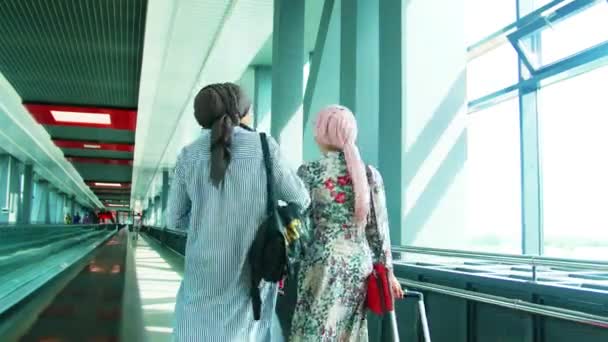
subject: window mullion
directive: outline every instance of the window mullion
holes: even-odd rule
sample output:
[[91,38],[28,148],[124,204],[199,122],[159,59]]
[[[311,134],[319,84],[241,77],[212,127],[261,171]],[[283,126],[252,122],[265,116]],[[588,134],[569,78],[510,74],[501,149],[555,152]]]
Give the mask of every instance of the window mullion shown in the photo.
[[[539,132],[537,103],[538,99],[537,90],[530,92],[519,91],[520,128],[521,168],[522,220],[522,253],[528,255],[541,255],[543,247],[542,210],[540,159],[539,142]],[[523,42],[532,55],[539,59],[540,45],[540,36],[532,36]],[[519,78],[520,82],[529,76],[530,67],[530,61],[525,59],[518,51],[519,57]],[[518,18],[534,9],[534,0],[517,0]]]

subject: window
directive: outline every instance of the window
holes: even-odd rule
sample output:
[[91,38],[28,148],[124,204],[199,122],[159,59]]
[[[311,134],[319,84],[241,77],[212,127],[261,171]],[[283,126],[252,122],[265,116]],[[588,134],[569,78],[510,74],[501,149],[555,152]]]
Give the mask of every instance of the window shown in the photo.
[[519,122],[518,99],[514,98],[481,111],[470,114],[467,130],[467,146],[468,150],[467,169],[468,174],[467,197],[467,231],[463,233],[469,238],[470,249],[490,252],[521,253],[521,195]]
[[465,0],[465,35],[468,45],[471,45],[494,33],[512,23],[516,20],[516,0]]
[[608,2],[604,1],[564,20],[546,29],[541,32],[541,62],[543,66],[557,61],[600,43],[608,40],[608,25],[605,24],[608,17]]
[[548,4],[554,1],[555,0],[532,0],[534,3],[534,9],[539,9]]
[[608,100],[605,90],[608,85],[608,65],[572,79],[551,85],[539,91],[540,142],[542,169],[542,195],[544,226],[544,246],[546,256],[589,259],[608,259],[608,216],[606,212],[608,205],[608,159],[606,151],[608,147],[608,136],[606,132],[608,125]]
[[[608,40],[608,27],[605,23],[608,13],[608,2],[601,1],[586,7],[581,5],[577,6],[565,6],[546,15],[530,25],[531,29],[524,27],[521,33],[515,33],[516,44],[534,69],[539,68],[557,62],[589,48],[593,47]],[[540,37],[540,48],[537,55],[525,46],[531,37]]]
[[472,60],[467,64],[467,97],[469,101],[474,100],[502,89],[518,82],[518,59],[517,54],[510,44],[505,43],[495,49]]

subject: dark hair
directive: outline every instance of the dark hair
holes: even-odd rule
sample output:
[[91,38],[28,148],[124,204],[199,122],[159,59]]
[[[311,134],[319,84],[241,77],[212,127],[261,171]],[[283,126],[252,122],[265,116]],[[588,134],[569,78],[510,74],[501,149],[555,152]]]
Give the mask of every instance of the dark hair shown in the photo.
[[222,182],[227,168],[231,158],[231,153],[232,133],[235,126],[239,125],[240,119],[248,113],[252,103],[243,91],[238,85],[231,83],[219,83],[209,85],[200,90],[194,101],[194,114],[197,121],[204,129],[211,129],[211,169],[210,176],[212,181],[215,186],[219,186]]

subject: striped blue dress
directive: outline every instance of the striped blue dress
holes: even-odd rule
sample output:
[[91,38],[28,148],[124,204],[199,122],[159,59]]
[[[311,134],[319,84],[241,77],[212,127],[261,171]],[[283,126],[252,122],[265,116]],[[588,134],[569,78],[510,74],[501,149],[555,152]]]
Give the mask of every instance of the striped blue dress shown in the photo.
[[[227,170],[223,184],[220,188],[214,187],[210,180],[210,131],[205,130],[198,140],[183,149],[178,157],[168,203],[167,222],[170,228],[187,229],[188,233],[185,257],[185,272],[176,300],[174,337],[176,341],[237,342],[280,341],[282,337],[272,333],[272,324],[277,294],[276,286],[268,284],[262,286],[262,316],[260,321],[254,322],[249,292],[250,276],[247,253],[257,230],[264,218],[266,205],[266,178],[260,139],[257,133],[237,127],[233,133],[232,158]],[[304,207],[309,206],[309,197],[305,187],[295,172],[280,158],[278,145],[272,138],[269,142],[273,162],[274,182],[277,198],[286,202],[292,202]]]

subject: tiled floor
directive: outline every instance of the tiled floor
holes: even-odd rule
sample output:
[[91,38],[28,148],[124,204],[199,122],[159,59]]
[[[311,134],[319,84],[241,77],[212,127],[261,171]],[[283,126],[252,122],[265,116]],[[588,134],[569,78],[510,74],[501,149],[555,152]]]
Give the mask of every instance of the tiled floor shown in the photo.
[[143,324],[149,342],[156,342],[171,341],[171,336],[173,329],[173,318],[176,295],[182,278],[183,270],[183,260],[178,256],[161,248],[153,241],[140,237],[136,243],[135,258],[137,279],[143,311]]

